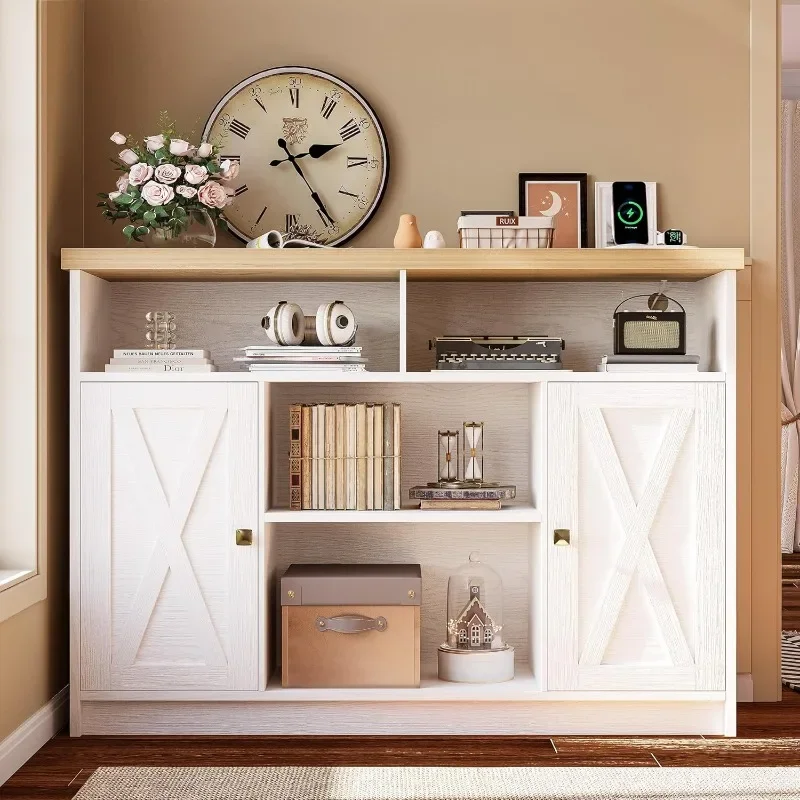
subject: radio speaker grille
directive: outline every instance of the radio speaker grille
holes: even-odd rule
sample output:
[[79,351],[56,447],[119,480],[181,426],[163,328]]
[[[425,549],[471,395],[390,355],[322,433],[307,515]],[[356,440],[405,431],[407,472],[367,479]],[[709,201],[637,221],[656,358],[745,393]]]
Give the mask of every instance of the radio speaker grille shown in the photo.
[[680,323],[675,320],[630,320],[623,323],[623,341],[626,349],[637,350],[673,350],[680,347]]

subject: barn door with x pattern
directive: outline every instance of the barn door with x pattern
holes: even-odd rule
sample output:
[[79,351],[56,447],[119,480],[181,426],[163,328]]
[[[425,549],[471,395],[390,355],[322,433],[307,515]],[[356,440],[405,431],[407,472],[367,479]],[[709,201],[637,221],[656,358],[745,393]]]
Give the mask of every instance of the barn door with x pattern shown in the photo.
[[254,384],[146,383],[84,384],[81,393],[81,641],[83,689],[258,689],[258,546],[237,546],[236,528],[258,529],[258,439],[257,388]]
[[724,387],[717,383],[575,383],[551,383],[548,393],[548,688],[591,690],[724,690],[724,556],[725,506]]

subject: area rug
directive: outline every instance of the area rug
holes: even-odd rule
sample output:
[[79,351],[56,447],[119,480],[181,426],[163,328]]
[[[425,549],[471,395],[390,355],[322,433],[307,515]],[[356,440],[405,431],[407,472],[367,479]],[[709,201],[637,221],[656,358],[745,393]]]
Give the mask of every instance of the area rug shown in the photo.
[[794,631],[782,631],[781,636],[781,678],[783,685],[795,691],[800,692],[800,632]]
[[485,768],[431,767],[207,767],[177,768],[99,768],[76,796],[76,800],[550,800],[618,799],[623,800],[698,800],[702,798],[759,798],[800,798],[800,768],[635,768],[489,767]]

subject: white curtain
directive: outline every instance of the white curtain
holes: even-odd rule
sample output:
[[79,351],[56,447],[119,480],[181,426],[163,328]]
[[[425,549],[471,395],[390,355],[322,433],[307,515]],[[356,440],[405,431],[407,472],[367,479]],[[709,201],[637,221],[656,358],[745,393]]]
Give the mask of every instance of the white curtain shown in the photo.
[[800,245],[800,103],[796,101],[784,101],[782,105],[782,279],[781,283],[782,301],[782,342],[781,346],[782,416],[782,528],[781,533],[782,553],[800,551],[800,514],[798,510],[798,466],[800,462],[800,363],[799,319],[800,301],[798,294],[800,284],[795,271],[800,262],[800,255],[795,248]]

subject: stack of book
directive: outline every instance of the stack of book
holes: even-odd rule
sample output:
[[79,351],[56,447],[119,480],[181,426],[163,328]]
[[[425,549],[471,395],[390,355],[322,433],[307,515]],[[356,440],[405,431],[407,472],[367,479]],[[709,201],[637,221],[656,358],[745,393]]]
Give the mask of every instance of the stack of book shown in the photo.
[[696,355],[608,355],[603,357],[597,371],[606,372],[626,373],[635,372],[698,372],[700,358]]
[[209,358],[209,351],[201,349],[115,349],[114,354],[110,361],[105,367],[105,372],[126,372],[130,373],[153,372],[180,372],[203,373],[216,371],[216,367]]
[[331,372],[364,372],[367,359],[361,356],[362,347],[352,346],[314,346],[302,345],[294,346],[265,345],[261,346],[249,346],[242,349],[243,355],[233,359],[242,364],[242,368],[254,372],[279,371],[303,371],[307,370]]
[[290,509],[295,510],[395,510],[400,508],[400,474],[401,410],[399,404],[359,404],[295,404],[290,406],[290,442],[289,467]]
[[412,500],[419,500],[419,509],[426,510],[501,510],[503,500],[513,500],[516,496],[516,487],[512,485],[484,484],[478,484],[471,486],[464,483],[460,485],[429,484],[425,486],[415,486],[410,490],[409,495]]

